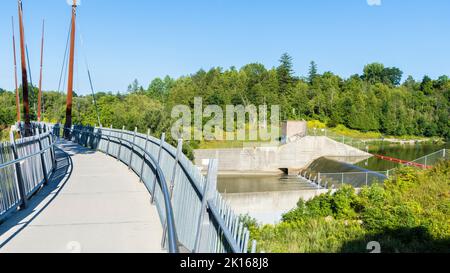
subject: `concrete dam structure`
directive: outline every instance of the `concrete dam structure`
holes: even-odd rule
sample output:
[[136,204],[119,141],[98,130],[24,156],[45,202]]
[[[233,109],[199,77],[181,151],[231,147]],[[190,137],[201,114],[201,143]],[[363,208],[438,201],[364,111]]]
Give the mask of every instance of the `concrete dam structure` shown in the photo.
[[220,149],[194,150],[195,160],[195,164],[205,170],[208,164],[208,159],[219,159],[219,172],[223,173],[279,173],[283,171],[294,174],[299,170],[304,169],[316,159],[323,157],[345,158],[349,163],[353,163],[361,161],[371,157],[370,154],[350,146],[338,142],[323,136],[306,136],[295,141],[279,146],[274,145],[263,147],[246,147],[239,149]]

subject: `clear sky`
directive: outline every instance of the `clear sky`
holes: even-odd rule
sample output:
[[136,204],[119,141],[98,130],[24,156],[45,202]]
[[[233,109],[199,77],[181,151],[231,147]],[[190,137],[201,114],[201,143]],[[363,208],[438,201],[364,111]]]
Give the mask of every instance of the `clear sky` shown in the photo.
[[[202,68],[240,66],[253,62],[261,62],[269,68],[277,65],[281,54],[286,51],[294,58],[296,75],[306,75],[310,60],[316,61],[320,72],[331,71],[344,77],[361,72],[365,64],[376,61],[386,65],[399,67],[405,74],[420,79],[426,74],[434,78],[444,74],[450,75],[450,1],[446,0],[238,0],[83,0],[78,10],[78,25],[84,40],[84,50],[80,45],[78,36],[78,70],[75,88],[84,94],[88,93],[88,83],[85,70],[83,54],[88,57],[96,91],[125,91],[129,83],[136,78],[146,87],[153,78],[168,75],[175,77],[193,73]],[[43,90],[57,90],[71,12],[65,0],[23,0],[27,43],[29,47],[33,81],[36,86],[39,74],[39,56],[41,20],[46,18],[46,42]],[[11,32],[11,16],[15,17],[17,37],[17,0],[0,0],[0,87],[10,90],[14,89]]]

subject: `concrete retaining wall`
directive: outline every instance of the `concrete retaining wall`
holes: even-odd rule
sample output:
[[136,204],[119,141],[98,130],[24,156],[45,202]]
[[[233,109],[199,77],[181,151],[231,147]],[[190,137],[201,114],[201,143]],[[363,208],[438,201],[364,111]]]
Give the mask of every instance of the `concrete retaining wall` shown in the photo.
[[329,138],[321,136],[320,137],[308,136],[295,142],[286,144],[281,146],[245,148],[241,149],[225,149],[195,150],[194,152],[196,165],[206,169],[208,163],[207,159],[215,158],[219,159],[219,172],[276,172],[282,169],[301,169],[306,167],[315,160],[323,156],[334,157],[355,157],[361,160],[368,159],[371,155],[367,153],[352,147],[335,141]]

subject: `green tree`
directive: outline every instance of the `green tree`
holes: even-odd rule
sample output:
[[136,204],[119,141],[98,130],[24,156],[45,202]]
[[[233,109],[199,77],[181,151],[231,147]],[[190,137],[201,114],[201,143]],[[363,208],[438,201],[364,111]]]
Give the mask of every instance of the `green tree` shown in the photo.
[[281,94],[285,94],[287,93],[290,86],[294,82],[293,61],[292,57],[287,53],[284,53],[281,57],[279,61],[280,63],[279,67],[277,68],[277,72],[279,83],[280,92]]
[[309,69],[308,78],[308,79],[311,84],[316,77],[317,77],[318,73],[317,65],[313,60],[312,62],[311,60]]

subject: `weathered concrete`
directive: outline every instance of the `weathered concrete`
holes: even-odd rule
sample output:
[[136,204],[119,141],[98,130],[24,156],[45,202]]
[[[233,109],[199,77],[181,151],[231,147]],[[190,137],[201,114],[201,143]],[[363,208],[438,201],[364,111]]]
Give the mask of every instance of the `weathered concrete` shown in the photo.
[[250,193],[241,193],[225,194],[223,195],[225,199],[231,206],[234,211],[238,214],[249,215],[263,224],[273,224],[279,222],[283,214],[286,213],[295,208],[300,199],[309,200],[318,195],[329,192],[326,190],[302,190],[300,191],[282,191],[272,192]]
[[162,234],[162,227],[156,208],[150,204],[150,196],[143,184],[139,183],[138,177],[128,169],[125,165],[106,155],[81,148],[75,144],[63,143],[59,146],[70,155],[72,163],[67,157],[63,158],[60,151],[59,161],[68,161],[65,173],[52,177],[52,182],[32,199],[28,209],[17,213],[10,219],[0,226],[0,252],[62,253],[67,252],[110,253],[121,252],[162,252],[160,245]]
[[305,137],[307,134],[307,122],[305,121],[285,121],[287,122],[283,122],[281,127],[282,129],[282,143],[284,144],[295,141],[297,139]]
[[372,156],[365,152],[344,144],[335,141],[329,138],[320,136],[320,137],[307,136],[294,142],[279,146],[267,147],[258,147],[238,149],[224,149],[194,150],[196,165],[204,169],[206,167],[207,159],[214,158],[219,158],[219,172],[276,172],[282,169],[302,169],[306,167],[315,160],[322,157],[352,157],[360,161]]

